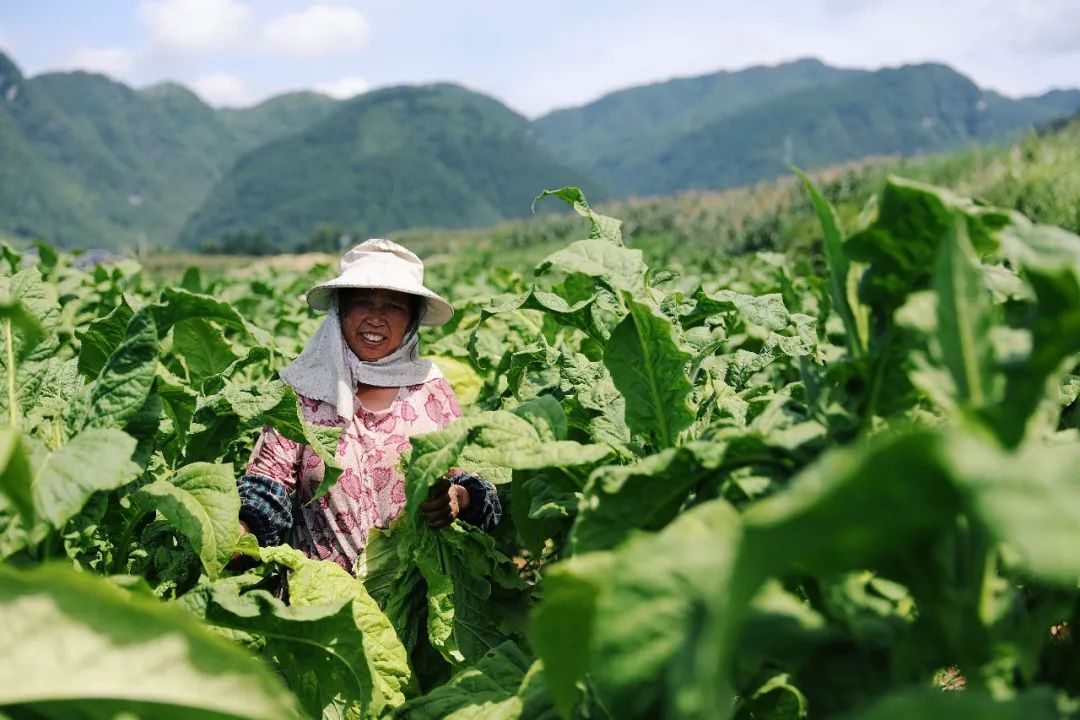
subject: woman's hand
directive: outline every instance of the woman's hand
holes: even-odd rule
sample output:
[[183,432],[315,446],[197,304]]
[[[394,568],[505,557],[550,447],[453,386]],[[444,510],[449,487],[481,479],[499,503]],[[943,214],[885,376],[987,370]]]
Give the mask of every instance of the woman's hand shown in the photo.
[[[248,556],[239,551],[234,551],[229,561],[226,565],[226,569],[235,570],[245,569],[246,561],[249,560]],[[250,532],[248,525],[243,521],[239,521],[238,526],[239,536]]]
[[452,483],[445,475],[441,480],[429,489],[428,500],[422,503],[420,507],[422,516],[429,527],[433,529],[438,529],[447,525],[469,507],[470,499],[466,488]]

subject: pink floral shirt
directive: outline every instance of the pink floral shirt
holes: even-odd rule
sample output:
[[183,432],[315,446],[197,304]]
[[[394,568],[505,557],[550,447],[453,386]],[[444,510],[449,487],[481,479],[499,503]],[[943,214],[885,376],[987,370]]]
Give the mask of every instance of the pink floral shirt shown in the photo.
[[438,378],[419,385],[402,387],[389,409],[377,412],[369,411],[358,402],[355,416],[349,422],[338,416],[334,405],[304,397],[300,398],[306,421],[313,424],[343,428],[336,455],[344,470],[337,484],[315,503],[309,502],[323,477],[324,464],[310,447],[287,439],[268,426],[264,427],[247,466],[248,474],[259,475],[283,484],[297,496],[293,514],[294,544],[311,558],[332,560],[351,572],[356,559],[365,548],[369,528],[385,528],[405,507],[404,477],[399,467],[402,453],[410,448],[410,436],[439,430],[461,416],[457,398],[448,380]]

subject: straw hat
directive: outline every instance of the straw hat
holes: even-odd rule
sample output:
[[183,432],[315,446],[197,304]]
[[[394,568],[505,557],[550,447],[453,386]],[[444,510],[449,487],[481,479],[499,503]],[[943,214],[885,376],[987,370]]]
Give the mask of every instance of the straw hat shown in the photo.
[[307,294],[307,302],[314,309],[324,311],[329,308],[333,295],[337,290],[345,288],[362,288],[395,290],[424,298],[427,307],[420,323],[430,326],[442,325],[452,318],[454,311],[452,306],[444,299],[423,285],[424,267],[422,261],[413,253],[397,243],[384,239],[370,239],[352,248],[341,258],[338,277],[313,286]]

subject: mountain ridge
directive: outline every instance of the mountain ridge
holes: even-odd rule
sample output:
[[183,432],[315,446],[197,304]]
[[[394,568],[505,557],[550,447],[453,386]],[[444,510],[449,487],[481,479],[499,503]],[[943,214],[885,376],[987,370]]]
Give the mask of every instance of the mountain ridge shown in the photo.
[[399,86],[367,93],[342,104],[317,124],[242,156],[211,197],[192,216],[181,236],[181,244],[194,248],[214,235],[261,232],[280,248],[298,243],[321,223],[331,221],[359,235],[379,235],[413,226],[438,225],[448,227],[483,225],[529,214],[529,200],[543,187],[569,180],[583,185],[600,198],[605,192],[578,172],[552,161],[535,146],[529,121],[493,98],[447,82],[424,86]]
[[668,194],[690,189],[719,189],[773,178],[795,162],[807,170],[869,155],[939,153],[974,143],[1000,142],[1080,110],[1080,89],[1060,89],[1020,100],[986,90],[946,65],[932,63],[873,71],[833,67],[813,58],[659,82],[615,91],[577,108],[563,108],[530,121],[495,98],[452,83],[393,86],[341,101],[311,91],[288,92],[244,109],[213,108],[184,86],[169,82],[136,89],[97,74],[78,71],[24,77],[13,60],[0,52],[0,183],[0,234],[22,238],[43,237],[61,246],[95,246],[119,249],[140,245],[197,247],[243,233],[284,250],[325,225],[356,235],[427,226],[485,225],[527,213],[530,198],[551,185],[582,184],[594,198]]

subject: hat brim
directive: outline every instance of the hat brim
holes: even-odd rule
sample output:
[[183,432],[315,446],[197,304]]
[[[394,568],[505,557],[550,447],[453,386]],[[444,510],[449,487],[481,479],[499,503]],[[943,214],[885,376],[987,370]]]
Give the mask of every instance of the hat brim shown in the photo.
[[318,284],[311,288],[306,296],[307,303],[315,310],[324,311],[329,309],[334,293],[342,289],[376,289],[391,290],[421,297],[425,300],[426,307],[420,325],[431,326],[440,326],[450,321],[455,313],[451,304],[437,294],[425,288],[405,287],[391,284],[357,283],[339,278]]

